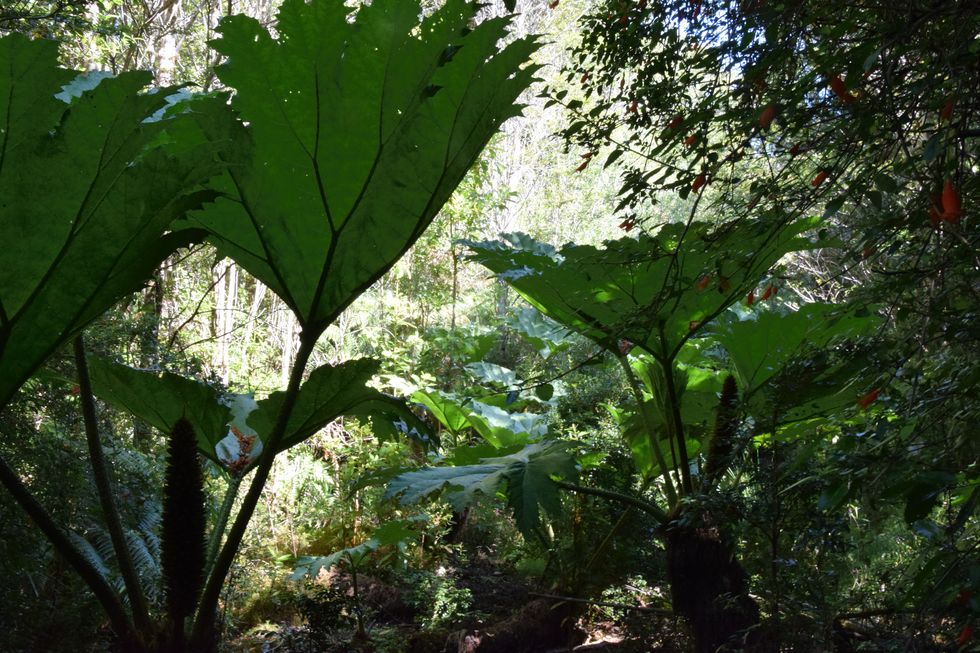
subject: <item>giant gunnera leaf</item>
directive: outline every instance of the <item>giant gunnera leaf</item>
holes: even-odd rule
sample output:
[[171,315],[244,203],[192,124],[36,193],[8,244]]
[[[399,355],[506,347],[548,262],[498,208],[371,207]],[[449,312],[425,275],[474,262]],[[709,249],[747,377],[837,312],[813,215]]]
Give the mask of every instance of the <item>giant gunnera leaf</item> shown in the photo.
[[[32,41],[15,34],[0,39],[0,327],[0,408],[53,351],[125,295],[137,289],[167,255],[189,240],[193,233],[166,234],[170,222],[192,208],[197,208],[214,193],[193,190],[217,170],[213,159],[220,147],[205,140],[188,112],[163,112],[176,89],[144,90],[152,78],[148,72],[130,72],[114,77],[103,74],[84,76],[57,66],[57,45],[51,42]],[[215,109],[215,103],[198,103],[195,112]]]
[[492,497],[499,492],[504,495],[515,516],[518,527],[526,535],[531,535],[539,525],[542,510],[553,516],[560,514],[561,504],[558,486],[552,481],[552,477],[575,481],[578,474],[574,456],[570,451],[572,443],[564,441],[547,441],[527,445],[521,450],[511,454],[480,459],[478,463],[458,466],[428,467],[399,474],[388,482],[384,498],[398,497],[402,504],[410,504],[440,494],[458,510],[478,500],[478,494]]
[[[269,439],[284,396],[282,392],[272,393],[269,397],[255,401],[250,394],[221,393],[214,387],[171,373],[137,369],[91,357],[89,361],[93,392],[103,400],[138,417],[163,432],[172,432],[180,420],[187,420],[195,430],[199,452],[235,475],[243,473],[253,466]],[[366,385],[377,369],[377,362],[369,359],[356,359],[336,366],[324,365],[314,370],[302,387],[277,451],[288,448],[306,439],[341,415],[371,419],[380,434],[388,430],[425,442],[430,438],[428,431],[403,402],[383,394]]]
[[557,251],[520,234],[505,236],[503,240],[490,242],[469,242],[472,258],[492,270],[545,315],[616,352],[623,340],[634,343],[662,361],[675,356],[689,336],[741,298],[757,284],[759,280],[785,253],[817,246],[800,235],[815,224],[807,219],[783,225],[772,225],[761,219],[713,229],[707,223],[668,224],[655,234],[606,242],[602,248],[570,244]]
[[423,20],[419,0],[376,0],[355,10],[338,0],[286,0],[280,9],[274,35],[254,19],[236,15],[223,20],[213,47],[226,58],[216,71],[222,82],[233,89],[232,106],[245,122],[229,140],[247,143],[250,165],[229,164],[222,188],[228,195],[189,221],[208,230],[215,245],[268,285],[294,310],[307,333],[317,334],[394,263],[420,235],[456,187],[500,123],[520,112],[514,100],[530,83],[535,67],[524,65],[537,44],[525,38],[500,46],[507,33],[508,18],[491,19],[472,26],[478,5],[460,0],[450,0]]

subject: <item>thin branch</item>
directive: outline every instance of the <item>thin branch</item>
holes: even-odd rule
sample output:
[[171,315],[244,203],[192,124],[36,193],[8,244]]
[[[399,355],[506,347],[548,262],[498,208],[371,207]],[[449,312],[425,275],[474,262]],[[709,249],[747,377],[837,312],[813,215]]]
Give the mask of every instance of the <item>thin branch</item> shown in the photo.
[[669,519],[667,513],[659,507],[648,501],[639,498],[614,491],[583,486],[560,480],[555,480],[554,483],[564,489],[578,493],[596,496],[626,504],[638,509],[654,517],[661,525],[665,525]]

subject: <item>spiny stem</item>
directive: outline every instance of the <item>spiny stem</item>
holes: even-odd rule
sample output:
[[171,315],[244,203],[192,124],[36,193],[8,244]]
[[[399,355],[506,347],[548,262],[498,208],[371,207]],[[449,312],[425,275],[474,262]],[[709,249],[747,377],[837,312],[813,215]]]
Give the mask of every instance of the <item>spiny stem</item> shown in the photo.
[[73,344],[75,361],[78,378],[83,419],[88,447],[90,464],[101,507],[118,565],[129,597],[135,623],[138,630],[143,633],[152,633],[152,626],[144,593],[125,538],[119,513],[114,501],[111,482],[100,439],[93,392],[88,368],[83,338],[80,334],[75,339]]

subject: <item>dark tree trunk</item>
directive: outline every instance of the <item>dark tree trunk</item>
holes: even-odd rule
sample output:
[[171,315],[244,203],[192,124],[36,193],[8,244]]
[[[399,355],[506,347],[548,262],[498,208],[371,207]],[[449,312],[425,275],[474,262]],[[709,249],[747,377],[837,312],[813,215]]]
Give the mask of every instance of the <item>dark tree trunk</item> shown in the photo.
[[744,651],[761,652],[769,650],[759,632],[760,616],[758,606],[748,594],[748,576],[735,557],[732,546],[723,539],[717,529],[703,523],[698,526],[675,526],[668,532],[666,543],[668,580],[671,588],[674,611],[689,621],[695,643],[694,653],[714,653],[718,651]]
[[470,507],[468,506],[461,511],[453,511],[450,527],[443,540],[448,544],[456,544],[462,542],[463,533],[466,527],[470,513]]

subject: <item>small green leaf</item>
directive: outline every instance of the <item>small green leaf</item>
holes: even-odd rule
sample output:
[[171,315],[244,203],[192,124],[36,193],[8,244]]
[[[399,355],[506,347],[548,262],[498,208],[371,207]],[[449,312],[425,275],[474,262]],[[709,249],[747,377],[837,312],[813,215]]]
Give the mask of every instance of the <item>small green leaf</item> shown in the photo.
[[823,218],[831,217],[838,212],[846,201],[846,197],[842,196],[833,199],[827,202],[823,216]]
[[535,387],[535,395],[540,399],[545,402],[550,401],[554,394],[554,387],[550,384],[543,384]]
[[817,506],[820,510],[831,511],[839,507],[848,496],[850,489],[849,483],[842,481],[838,482],[824,490],[819,496],[817,502]]
[[867,195],[872,204],[877,210],[881,210],[883,205],[883,196],[881,192],[874,190],[867,191]]
[[603,165],[603,169],[607,168],[618,160],[623,155],[624,151],[620,149],[614,149],[608,156]]
[[900,190],[898,183],[890,176],[884,173],[875,174],[874,180],[875,184],[882,192],[892,194],[896,193]]
[[957,481],[955,475],[945,472],[937,472],[926,472],[921,474],[913,480],[906,494],[906,503],[904,511],[904,517],[907,523],[911,524],[926,519],[938,503],[942,494]]

